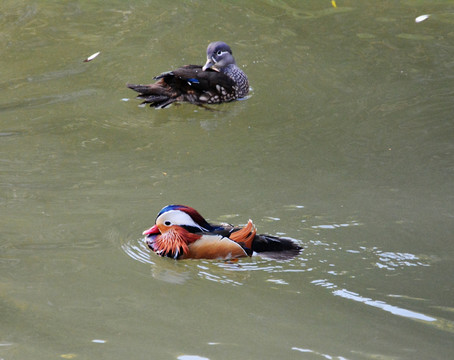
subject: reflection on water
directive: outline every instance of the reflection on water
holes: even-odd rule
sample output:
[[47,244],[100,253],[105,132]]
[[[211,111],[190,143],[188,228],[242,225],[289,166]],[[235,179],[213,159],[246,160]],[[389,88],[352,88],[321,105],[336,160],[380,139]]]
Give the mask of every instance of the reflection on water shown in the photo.
[[[333,276],[341,281],[347,276],[352,279],[361,274],[369,263],[375,264],[374,271],[403,269],[410,267],[429,267],[430,263],[420,257],[410,253],[383,251],[375,247],[371,248],[360,246],[356,249],[346,248],[337,244],[331,244],[318,240],[307,241],[304,252],[298,257],[289,261],[278,261],[266,259],[256,256],[232,262],[228,261],[195,260],[181,261],[176,261],[157,256],[148,249],[144,239],[126,241],[122,246],[123,251],[134,260],[150,265],[151,274],[155,279],[174,284],[184,284],[189,281],[197,278],[222,284],[237,286],[245,285],[250,277],[252,272],[259,271],[267,275],[266,282],[278,286],[296,286],[283,274],[296,272],[305,273],[310,273],[316,270],[319,274],[324,273],[328,276]],[[328,289],[333,297],[339,297],[376,308],[397,316],[432,324],[437,328],[450,331],[452,324],[449,320],[429,315],[368,297],[336,285],[336,280],[318,279],[310,281],[311,284]],[[311,352],[315,355],[326,356],[309,349],[294,347],[293,350],[303,352]],[[338,229],[342,226],[328,227],[321,225],[311,227],[318,229]],[[346,257],[350,257],[350,261],[346,263],[337,261]],[[387,295],[392,299],[402,298],[398,295]],[[357,226],[358,222],[352,222],[353,226]]]
[[209,360],[209,358],[203,357],[196,355],[182,355],[177,357],[178,360]]
[[356,226],[360,225],[359,223],[355,221],[351,221],[351,222],[339,224],[331,224],[315,225],[311,227],[314,229],[333,229],[343,227]]
[[422,262],[416,255],[408,253],[401,253],[385,252],[377,251],[376,253],[379,258],[380,262],[376,262],[376,266],[380,268],[390,270],[394,270],[399,267],[422,266],[429,266],[429,264]]
[[[452,333],[454,332],[454,322],[443,318],[430,316],[394,305],[388,304],[387,302],[380,300],[375,300],[371,298],[365,297],[357,293],[345,289],[341,289],[335,284],[324,279],[311,281],[314,285],[323,287],[330,290],[333,295],[337,296],[373,307],[378,308],[391,314],[406,318],[423,322],[436,328],[442,330]],[[401,296],[392,295],[388,296],[392,298],[398,298]]]
[[[121,245],[122,250],[133,259],[142,263],[150,265],[152,276],[157,279],[170,283],[179,284],[183,284],[188,280],[192,279],[194,274],[199,278],[224,284],[237,285],[243,285],[249,276],[249,271],[261,271],[272,274],[300,271],[304,271],[298,261],[294,259],[290,260],[277,260],[255,255],[250,258],[244,258],[233,261],[191,260],[182,260],[178,261],[158,256],[148,249],[145,239],[131,240]],[[272,278],[267,281],[282,284],[287,284],[284,280]]]
[[[370,248],[359,246],[355,249],[345,247],[335,243],[330,244],[319,240],[310,240],[303,246],[303,251],[297,258],[290,260],[277,260],[255,255],[250,258],[244,258],[233,261],[189,260],[177,261],[160,257],[150,251],[144,239],[131,239],[121,245],[122,250],[132,259],[145,264],[149,264],[151,268],[151,273],[154,278],[170,283],[183,284],[187,281],[196,277],[215,282],[233,285],[244,285],[249,276],[249,272],[258,271],[269,274],[267,282],[279,285],[290,285],[287,280],[278,276],[278,274],[312,272],[316,270],[325,274],[335,276],[347,276],[352,279],[359,275],[362,275],[370,263],[374,264],[376,269],[393,271],[407,267],[430,266],[429,258],[423,259],[415,254],[386,251],[381,250],[376,247]],[[324,229],[335,229],[342,226],[334,226],[318,225],[311,228]],[[353,222],[352,226],[357,226],[358,222]],[[350,259],[345,263],[345,258]]]
[[358,294],[348,290],[344,289],[338,289],[338,286],[332,283],[325,280],[315,280],[311,282],[315,285],[320,286],[329,289],[334,289],[332,292],[333,295],[338,296],[374,307],[376,307],[396,315],[418,320],[426,321],[430,322],[435,321],[438,319],[429,316],[398,307],[396,306],[390,305],[383,301],[379,301],[364,297]]
[[307,348],[293,347],[292,346],[292,350],[297,351],[303,353],[309,353],[321,358],[328,359],[348,360],[348,358],[341,356],[335,356],[321,353],[317,351],[312,350]]
[[107,342],[106,340],[98,339],[94,339],[90,342],[94,343],[98,343],[103,344]]
[[145,241],[145,239],[142,239],[138,241],[131,241],[127,243],[121,245],[122,249],[126,252],[125,253],[135,260],[145,263],[154,264],[151,260],[150,257],[150,252],[147,245]]
[[[301,353],[307,353],[322,359],[330,359],[345,360],[349,360],[349,358],[342,356],[338,356],[325,354],[308,348],[294,347],[290,349]],[[177,357],[178,360],[210,360],[210,358],[200,356],[196,355],[182,355]]]

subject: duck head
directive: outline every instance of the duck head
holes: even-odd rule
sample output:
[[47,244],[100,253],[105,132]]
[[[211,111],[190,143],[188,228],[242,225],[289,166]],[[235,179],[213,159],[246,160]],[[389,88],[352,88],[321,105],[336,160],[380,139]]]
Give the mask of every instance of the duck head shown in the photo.
[[142,233],[147,237],[149,246],[158,254],[162,256],[167,256],[177,258],[182,255],[188,253],[188,245],[202,237],[201,233],[212,230],[212,226],[194,209],[190,207],[182,205],[168,205],[161,210],[156,218],[155,225]]
[[231,64],[236,64],[232,52],[231,48],[224,42],[219,41],[217,42],[213,42],[208,45],[207,50],[207,63],[203,66],[202,70],[204,71],[210,68],[216,71],[221,71],[219,70]]

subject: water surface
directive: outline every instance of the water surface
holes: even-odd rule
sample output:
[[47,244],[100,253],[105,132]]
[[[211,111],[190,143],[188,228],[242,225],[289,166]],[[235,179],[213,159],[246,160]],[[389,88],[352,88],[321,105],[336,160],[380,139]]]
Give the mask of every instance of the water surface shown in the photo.
[[[335,8],[330,1],[169,2],[165,1],[5,1],[0,6],[0,89],[0,228],[0,358],[7,359],[288,359],[448,359],[454,355],[453,223],[454,111],[453,69],[454,7],[450,1],[337,1]],[[173,261],[152,255],[141,240],[141,232],[152,225],[157,212],[168,203],[188,204],[212,221],[244,224],[252,217],[259,232],[291,237],[304,246],[303,254],[286,262],[255,257],[232,264],[216,261]],[[183,64],[204,62],[206,44],[221,39],[231,45],[238,64],[250,76],[251,96],[248,100],[221,105],[211,112],[188,104],[161,110],[139,107],[126,82],[149,82],[157,74]],[[82,60],[99,51],[99,56],[86,64]],[[420,23],[414,20],[425,13],[431,15]]]

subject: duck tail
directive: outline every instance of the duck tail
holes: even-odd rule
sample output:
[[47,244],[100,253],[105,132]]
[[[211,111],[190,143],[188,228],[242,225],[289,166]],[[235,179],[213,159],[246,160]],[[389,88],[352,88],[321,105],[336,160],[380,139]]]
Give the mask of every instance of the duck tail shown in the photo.
[[126,86],[131,89],[139,93],[137,98],[143,100],[142,104],[148,104],[152,107],[159,108],[163,108],[167,106],[176,101],[176,99],[171,96],[166,88],[162,86],[158,83],[154,84],[147,85],[137,84],[127,84]]
[[270,258],[284,260],[293,258],[301,253],[302,247],[297,244],[294,240],[287,238],[282,238],[274,236],[261,234],[256,236],[252,244],[252,250],[260,255]]
[[126,84],[127,87],[139,93],[141,94],[139,95],[148,95],[153,93],[154,88],[150,85],[134,84],[128,84],[130,83]]

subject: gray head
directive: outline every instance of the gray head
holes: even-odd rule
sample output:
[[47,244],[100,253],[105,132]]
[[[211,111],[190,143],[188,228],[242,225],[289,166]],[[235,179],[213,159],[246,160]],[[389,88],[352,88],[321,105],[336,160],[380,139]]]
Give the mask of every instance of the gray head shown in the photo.
[[220,69],[227,66],[231,64],[236,64],[232,54],[231,48],[224,42],[219,41],[217,42],[213,42],[208,45],[207,50],[207,62],[203,67],[203,71],[211,67],[213,70],[220,71]]

